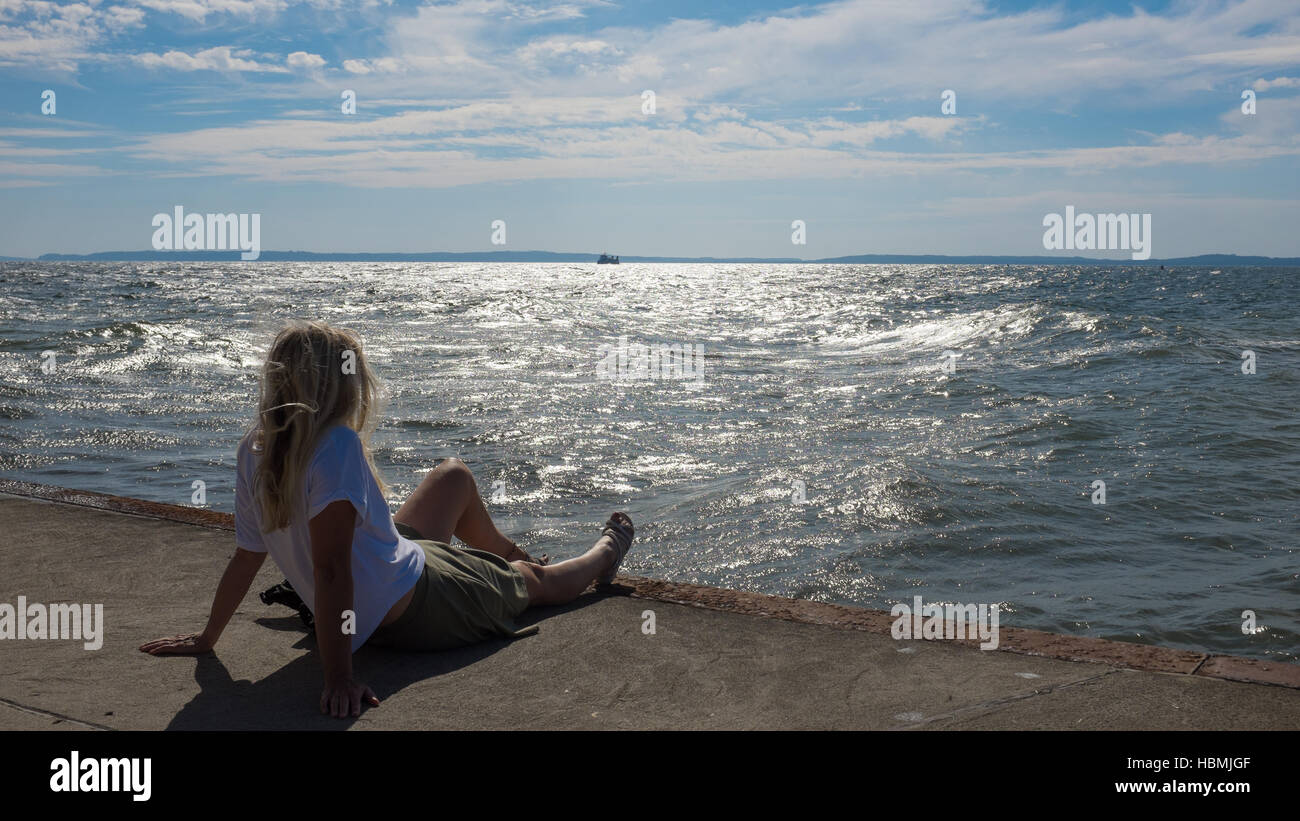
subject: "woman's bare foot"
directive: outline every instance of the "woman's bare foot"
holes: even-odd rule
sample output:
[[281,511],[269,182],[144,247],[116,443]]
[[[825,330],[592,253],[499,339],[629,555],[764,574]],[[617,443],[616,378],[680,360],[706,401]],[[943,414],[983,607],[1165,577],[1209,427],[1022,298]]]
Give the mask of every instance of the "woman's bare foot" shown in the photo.
[[610,567],[596,579],[597,584],[606,585],[613,583],[620,565],[630,550],[634,534],[634,527],[631,519],[624,512],[616,512],[607,521],[601,537],[597,542],[597,546],[607,543],[613,555]]

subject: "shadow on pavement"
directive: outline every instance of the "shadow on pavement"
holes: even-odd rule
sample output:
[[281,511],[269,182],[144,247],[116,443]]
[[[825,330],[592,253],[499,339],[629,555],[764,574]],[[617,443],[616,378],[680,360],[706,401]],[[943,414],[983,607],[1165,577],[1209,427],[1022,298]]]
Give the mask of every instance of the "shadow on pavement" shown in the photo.
[[[320,714],[318,706],[322,685],[320,660],[315,650],[315,635],[304,633],[294,647],[309,651],[259,681],[235,680],[215,652],[196,658],[195,679],[201,691],[169,722],[168,730],[250,730],[347,729],[357,718],[337,719]],[[509,640],[492,640],[453,650],[425,653],[401,652],[365,646],[353,656],[357,668],[367,671],[362,679],[374,691],[381,703],[379,708],[363,707],[362,718],[373,710],[382,711],[387,698],[413,684],[467,667],[508,646]],[[585,607],[618,592],[614,590],[586,594],[568,605],[531,608],[516,618],[516,626],[524,627]],[[257,619],[265,628],[284,632],[305,630],[296,617]]]

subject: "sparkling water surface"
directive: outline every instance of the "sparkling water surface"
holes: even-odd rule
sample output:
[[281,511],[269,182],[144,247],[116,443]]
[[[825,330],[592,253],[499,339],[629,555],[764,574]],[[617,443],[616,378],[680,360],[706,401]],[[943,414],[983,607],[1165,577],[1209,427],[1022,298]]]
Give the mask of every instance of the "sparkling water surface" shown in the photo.
[[[1096,266],[651,264],[81,263],[0,263],[0,476],[189,505],[195,478],[205,481],[208,507],[233,511],[235,444],[253,417],[260,360],[278,324],[288,317],[319,318],[358,330],[389,397],[373,446],[395,508],[427,469],[451,455],[469,462],[500,526],[526,549],[565,558],[589,547],[610,511],[626,509],[637,523],[637,544],[623,568],[633,574],[877,608],[910,601],[1000,604],[1005,625],[1283,660],[1300,654],[1300,271],[1284,268],[1158,269]],[[620,383],[598,378],[601,347],[619,340],[704,346],[704,382],[657,380]],[[1258,633],[1243,634],[1242,611],[1255,611]],[[1255,352],[1257,373],[1242,373],[1243,351]],[[1092,503],[1096,479],[1106,483],[1106,504]],[[54,351],[54,372],[42,372],[43,351]]]

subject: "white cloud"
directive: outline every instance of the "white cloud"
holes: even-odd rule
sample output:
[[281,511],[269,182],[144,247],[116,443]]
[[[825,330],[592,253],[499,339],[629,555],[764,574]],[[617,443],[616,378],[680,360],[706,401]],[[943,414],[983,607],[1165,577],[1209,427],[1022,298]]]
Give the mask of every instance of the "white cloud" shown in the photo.
[[231,175],[288,180],[325,180],[363,187],[444,187],[477,183],[578,177],[631,181],[689,181],[846,179],[871,175],[946,175],[958,172],[1045,171],[1084,174],[1161,166],[1196,166],[1300,156],[1300,137],[1286,136],[1195,137],[1178,132],[1153,136],[1146,145],[981,152],[874,150],[874,143],[906,136],[938,142],[982,125],[982,120],[951,117],[918,117],[855,123],[828,118],[780,123],[730,119],[666,122],[628,116],[623,98],[558,99],[521,97],[428,110],[408,111],[363,122],[310,118],[258,122],[242,126],[155,135],[132,149],[133,155],[161,167],[173,164],[193,174]]
[[351,74],[364,75],[373,73],[386,74],[395,74],[405,72],[405,66],[397,58],[379,58],[374,60],[354,59],[348,59],[343,62],[343,69]]
[[95,49],[108,37],[142,25],[143,16],[138,10],[117,6],[101,6],[97,3],[79,3],[57,4],[43,0],[3,0],[0,4],[0,66],[20,66],[37,67],[56,74],[73,74],[83,61],[101,59]]
[[[147,136],[134,150],[140,157],[205,173],[336,180],[367,186],[440,186],[499,180],[580,176],[623,180],[809,178],[1045,168],[1075,173],[1166,165],[1197,165],[1296,155],[1300,112],[1272,98],[1256,118],[1225,116],[1212,124],[1230,137],[1181,132],[1146,134],[1142,144],[1100,145],[1092,134],[1087,148],[974,152],[952,141],[989,128],[991,112],[1137,109],[1140,103],[1222,92],[1227,110],[1264,63],[1284,73],[1300,60],[1300,20],[1283,5],[1261,2],[1175,4],[1159,16],[1141,11],[1082,20],[1060,5],[999,14],[980,0],[847,0],[794,8],[733,24],[679,19],[643,27],[557,30],[601,3],[506,0],[459,0],[412,8],[383,9],[385,34],[362,41],[374,50],[330,66],[318,53],[267,55],[231,46],[128,55],[121,61],[156,70],[272,73],[250,91],[280,100],[318,98],[321,79],[346,78],[379,117],[344,121],[293,113],[223,128]],[[112,26],[139,26],[143,9],[196,20],[277,14],[297,0],[135,0],[136,6],[55,5],[38,0],[0,0],[0,21],[22,12],[21,27],[0,26],[0,62],[107,60],[93,49]],[[939,117],[939,92],[956,89],[961,117]],[[1255,80],[1256,89],[1296,87],[1295,77]],[[657,114],[642,116],[640,92],[657,91]],[[44,51],[27,43],[42,31]],[[880,118],[865,121],[857,113],[869,110]]]
[[278,13],[293,3],[293,0],[131,0],[137,4],[160,13],[177,15],[194,21],[203,22],[210,15],[227,15],[243,17],[268,16]]
[[302,51],[297,51],[289,54],[286,59],[286,63],[290,68],[299,69],[318,69],[324,66],[326,62],[323,58],[318,55]]
[[74,74],[86,63],[122,63],[148,65],[152,62],[148,54],[137,60],[123,44],[124,37],[148,23],[150,17],[177,16],[198,23],[207,23],[208,17],[271,18],[292,4],[326,8],[337,5],[342,0],[126,0],[110,5],[104,0],[88,0],[84,2],[58,3],[48,0],[0,0],[0,67],[23,67],[36,71],[60,74]]
[[160,54],[146,53],[131,55],[133,61],[146,68],[179,71],[269,72],[282,72],[287,70],[275,65],[260,63],[249,58],[253,53],[248,49],[237,50],[227,46],[199,50],[192,55],[184,52],[173,50]]
[[719,119],[744,119],[746,115],[739,110],[731,106],[714,104],[709,104],[695,110],[692,114],[693,119],[703,122],[708,122]]
[[103,9],[106,25],[112,30],[119,31],[142,24],[145,18],[145,13],[142,9],[123,6],[110,6]]
[[1258,79],[1253,85],[1254,90],[1261,92],[1276,88],[1300,88],[1300,78],[1280,76],[1272,80]]
[[560,58],[575,57],[588,58],[603,54],[617,55],[620,51],[610,44],[601,40],[574,40],[562,38],[550,38],[531,42],[518,50],[517,55],[522,61],[529,62]]

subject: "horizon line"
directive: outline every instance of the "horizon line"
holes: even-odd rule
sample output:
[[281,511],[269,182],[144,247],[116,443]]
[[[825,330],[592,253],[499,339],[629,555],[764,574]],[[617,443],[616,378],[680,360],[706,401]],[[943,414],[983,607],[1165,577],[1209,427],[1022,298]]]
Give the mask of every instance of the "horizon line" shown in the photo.
[[[383,251],[260,251],[257,260],[242,260],[240,249],[213,251],[195,249],[186,251],[99,251],[80,254],[48,253],[35,257],[0,256],[0,262],[64,262],[87,261],[120,262],[256,262],[260,261],[403,262],[595,262],[605,252],[561,252],[538,250],[506,251],[429,251],[407,252]],[[913,254],[867,253],[807,259],[794,257],[747,257],[614,255],[622,262],[674,263],[850,264],[874,264],[940,262],[979,264],[1098,264],[1149,265],[1165,263],[1204,264],[1300,265],[1300,257],[1278,257],[1217,252],[1188,256],[1143,259],[1013,254]]]

